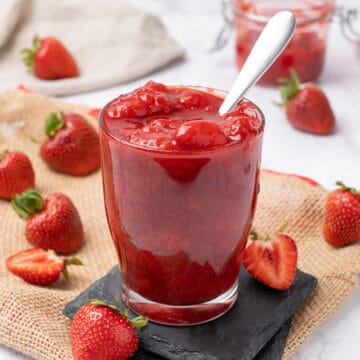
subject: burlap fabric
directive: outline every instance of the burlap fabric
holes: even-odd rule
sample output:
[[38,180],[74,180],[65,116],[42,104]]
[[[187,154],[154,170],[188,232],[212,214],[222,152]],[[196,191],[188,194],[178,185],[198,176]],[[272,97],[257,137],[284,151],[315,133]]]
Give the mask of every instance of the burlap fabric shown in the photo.
[[[86,107],[71,105],[57,99],[15,91],[9,91],[0,95],[0,149],[19,150],[25,151],[32,160],[36,173],[36,186],[43,196],[58,190],[70,196],[79,210],[85,228],[86,242],[76,255],[83,260],[85,266],[72,268],[70,279],[66,281],[62,279],[52,286],[47,288],[30,285],[6,271],[4,258],[22,249],[30,247],[24,236],[24,223],[15,213],[8,202],[0,200],[0,220],[1,228],[0,251],[0,342],[16,349],[36,359],[71,359],[69,336],[70,321],[61,314],[64,306],[94,281],[111,269],[117,260],[106,222],[102,196],[101,176],[99,171],[89,176],[80,178],[66,176],[49,170],[38,156],[39,145],[31,141],[30,137],[43,138],[43,123],[47,114],[52,111],[76,111],[85,115],[95,126],[96,120],[88,116]],[[255,226],[259,232],[270,232],[286,220],[290,221],[287,232],[296,239],[299,251],[299,268],[316,276],[320,282],[318,288],[308,301],[295,315],[283,359],[288,359],[309,336],[316,327],[332,315],[351,293],[356,285],[356,276],[360,269],[360,244],[342,249],[333,249],[323,241],[321,231],[326,191],[319,186],[313,186],[297,178],[263,172],[261,176],[261,189],[256,213]]]

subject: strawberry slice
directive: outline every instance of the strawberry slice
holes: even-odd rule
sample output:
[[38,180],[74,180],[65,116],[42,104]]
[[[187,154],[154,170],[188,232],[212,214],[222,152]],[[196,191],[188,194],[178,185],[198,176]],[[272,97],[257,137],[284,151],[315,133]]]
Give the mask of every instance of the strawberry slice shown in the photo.
[[277,234],[273,239],[257,240],[253,241],[244,251],[243,262],[244,266],[249,273],[259,281],[272,288],[280,290],[284,290],[290,287],[294,280],[296,271],[297,261],[297,249],[295,241],[287,235],[283,234]]
[[7,269],[15,275],[32,284],[39,285],[51,285],[57,281],[62,272],[66,278],[68,278],[67,265],[82,265],[81,261],[77,258],[63,259],[57,256],[54,252],[39,248],[34,248],[21,251],[7,258],[6,263]]

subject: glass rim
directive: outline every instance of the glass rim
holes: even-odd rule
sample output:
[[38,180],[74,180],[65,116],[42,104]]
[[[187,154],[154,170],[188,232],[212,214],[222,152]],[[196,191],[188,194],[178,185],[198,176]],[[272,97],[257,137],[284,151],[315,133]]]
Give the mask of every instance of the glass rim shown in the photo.
[[[127,146],[141,151],[159,154],[168,155],[177,155],[181,157],[190,155],[194,157],[208,153],[212,153],[230,148],[234,146],[244,144],[240,141],[233,142],[223,146],[216,147],[211,149],[189,150],[176,150],[162,149],[139,145],[131,142],[122,138],[116,134],[107,126],[103,120],[103,114],[107,108],[113,101],[115,99],[111,99],[101,110],[98,119],[100,128],[110,137],[116,141],[122,144]],[[227,93],[227,91],[214,88],[200,86],[188,85],[175,85],[173,86],[166,86],[169,88],[187,88],[199,90],[204,92],[211,93],[225,97]],[[263,113],[259,107],[255,103],[245,98],[242,99],[245,100],[254,105],[259,115],[260,123],[257,129],[260,132],[254,137],[256,138],[262,134],[265,124],[265,118]]]
[[[235,3],[238,0],[231,0],[231,3],[233,11],[235,15],[236,16],[240,16],[250,20],[264,24],[266,24],[271,18],[271,16],[260,15],[252,13],[242,11],[237,7]],[[304,19],[296,19],[296,23],[297,25],[301,25],[315,22],[325,20],[330,20],[334,12],[335,8],[334,4],[333,6],[329,6],[329,13],[324,15],[311,17]]]

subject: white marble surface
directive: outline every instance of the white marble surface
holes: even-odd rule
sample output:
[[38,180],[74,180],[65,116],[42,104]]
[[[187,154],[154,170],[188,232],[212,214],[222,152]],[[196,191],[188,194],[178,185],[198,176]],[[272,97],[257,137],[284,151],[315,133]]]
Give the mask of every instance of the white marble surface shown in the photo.
[[[341,37],[338,21],[333,21],[331,27],[325,68],[319,82],[328,96],[337,118],[337,126],[336,133],[330,136],[320,137],[296,131],[286,122],[283,112],[272,103],[279,98],[276,89],[255,87],[247,96],[261,107],[267,120],[263,151],[262,167],[290,173],[296,173],[311,177],[330,190],[334,187],[335,181],[339,179],[353,186],[360,187],[360,118],[360,59],[355,57],[355,47]],[[68,97],[69,101],[100,107],[120,93],[133,89],[150,79],[169,84],[190,84],[208,86],[224,89],[229,89],[237,73],[234,61],[233,37],[228,46],[220,51],[211,54],[207,52],[222,24],[220,9],[220,0],[197,1],[189,0],[133,0],[131,2],[160,16],[168,29],[186,50],[186,58],[140,80],[124,85],[95,92]],[[360,332],[360,291],[358,288],[354,293],[335,315],[316,330],[298,352],[291,360],[353,360],[360,359],[360,349],[358,345]],[[0,345],[0,360],[24,360],[29,358]],[[358,0],[342,0],[337,4],[349,7],[360,7]],[[355,25],[360,32],[360,21]]]

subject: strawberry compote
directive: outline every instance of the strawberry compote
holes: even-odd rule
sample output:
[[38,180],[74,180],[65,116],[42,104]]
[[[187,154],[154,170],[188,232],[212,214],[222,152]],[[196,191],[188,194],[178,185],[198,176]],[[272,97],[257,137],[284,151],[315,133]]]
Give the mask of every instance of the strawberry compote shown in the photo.
[[326,41],[330,17],[334,9],[334,0],[233,0],[236,32],[236,58],[238,67],[241,68],[256,41],[268,20],[277,12],[283,10],[289,10],[295,15],[297,24],[295,34],[283,52],[270,68],[263,76],[258,83],[262,85],[279,85],[278,79],[289,77],[289,72],[290,68],[295,69],[298,74],[301,81],[304,82],[315,80],[319,77],[323,69],[325,57]]
[[258,174],[264,121],[260,110],[251,102],[244,100],[231,112],[222,117],[217,114],[225,94],[213,89],[179,86],[166,86],[152,81],[130,93],[120,96],[104,107],[100,116],[103,179],[105,203],[109,226],[118,254],[123,287],[123,296],[128,306],[137,312],[155,321],[168,324],[192,324],[206,321],[220,315],[230,308],[236,298],[238,277],[242,254],[253,216],[258,188]]

